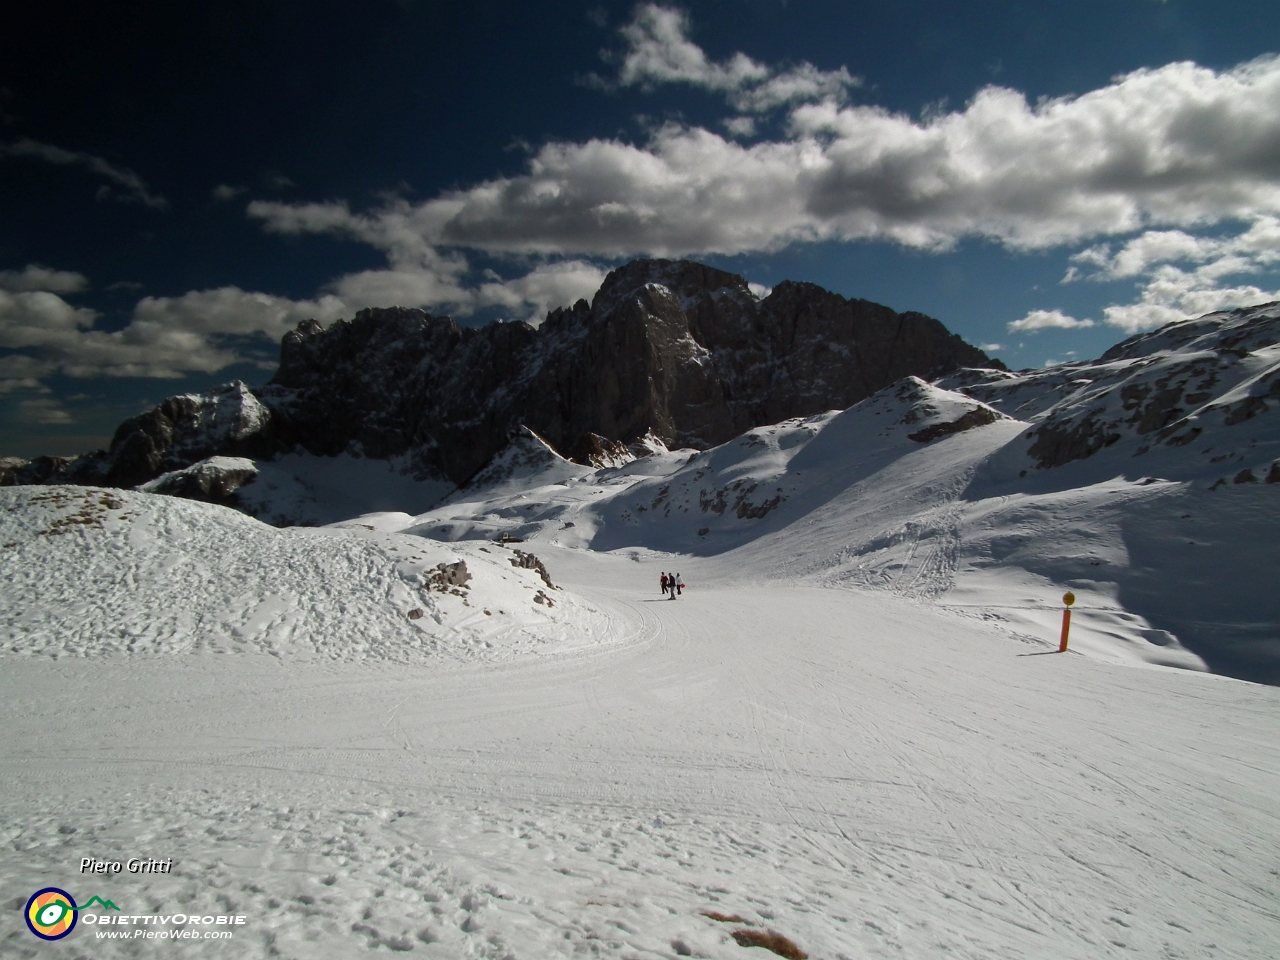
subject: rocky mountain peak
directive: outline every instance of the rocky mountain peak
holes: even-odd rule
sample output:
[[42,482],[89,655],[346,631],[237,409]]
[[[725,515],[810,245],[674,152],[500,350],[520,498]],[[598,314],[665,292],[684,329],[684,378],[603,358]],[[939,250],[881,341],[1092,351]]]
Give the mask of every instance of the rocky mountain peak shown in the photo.
[[120,428],[109,452],[7,471],[11,482],[77,481],[132,486],[214,456],[268,458],[291,451],[403,461],[416,476],[462,486],[483,470],[523,426],[558,454],[584,465],[622,461],[629,445],[709,448],[762,424],[848,406],[909,375],[931,379],[963,366],[990,366],[992,361],[931,318],[831,293],[809,283],[782,283],[761,301],[742,277],[692,261],[636,260],[611,272],[592,301],[553,311],[541,326],[500,322],[473,329],[415,308],[371,308],[326,327],[307,319],[282,338],[280,368],[267,386],[254,390],[237,384],[201,395],[172,398]]
[[662,259],[638,259],[610,272],[591,303],[592,309],[598,311],[609,311],[619,302],[651,284],[661,285],[669,290],[680,300],[691,300],[720,293],[755,300],[744,278],[721,270],[691,261],[673,261]]

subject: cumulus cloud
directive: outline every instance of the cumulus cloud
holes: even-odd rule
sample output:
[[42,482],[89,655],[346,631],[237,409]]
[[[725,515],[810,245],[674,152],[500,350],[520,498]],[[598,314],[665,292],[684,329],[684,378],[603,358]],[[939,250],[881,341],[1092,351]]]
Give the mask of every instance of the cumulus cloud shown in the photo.
[[[965,107],[919,119],[871,106],[842,106],[830,101],[797,105],[789,112],[787,137],[745,145],[700,127],[670,124],[654,129],[640,145],[613,139],[547,143],[533,154],[521,175],[493,179],[416,204],[401,199],[355,214],[343,203],[250,205],[250,214],[279,232],[340,232],[380,247],[451,246],[510,253],[602,256],[731,254],[773,250],[797,241],[886,239],[917,248],[945,250],[964,237],[987,237],[1022,251],[1159,228],[1191,229],[1226,220],[1280,214],[1280,181],[1275,152],[1280,136],[1280,58],[1268,57],[1220,73],[1188,62],[1132,72],[1089,94],[1030,103],[1020,91],[992,86],[980,90]],[[740,64],[713,64],[672,42],[679,55],[645,54],[626,76],[750,77],[758,73]]]
[[96,311],[72,306],[55,293],[36,291],[11,293],[0,289],[0,347],[14,349],[37,347],[54,347],[77,337],[81,331],[92,326],[97,316]]
[[1178,230],[1147,230],[1115,249],[1108,244],[1095,245],[1071,256],[1071,266],[1063,282],[1082,280],[1112,281],[1137,277],[1139,284],[1137,299],[1131,303],[1110,305],[1103,310],[1104,322],[1131,334],[1206,313],[1280,299],[1280,291],[1239,280],[1244,275],[1265,273],[1280,263],[1280,218],[1262,215],[1235,235],[1211,236],[1197,235]]
[[68,150],[54,145],[24,138],[12,143],[0,145],[0,154],[33,159],[59,165],[81,166],[97,176],[108,181],[113,187],[105,185],[98,192],[100,198],[114,196],[122,200],[139,202],[156,209],[165,209],[170,205],[164,197],[152,192],[143,179],[131,170],[113,165],[101,157],[85,152]]
[[1136,71],[1090,93],[1029,104],[1020,92],[998,87],[983,88],[962,111],[939,114],[920,124],[873,107],[803,106],[792,113],[795,134],[829,138],[823,153],[829,162],[818,175],[808,205],[812,211],[842,224],[878,223],[888,232],[914,227],[923,243],[947,243],[968,233],[996,238],[1014,248],[1036,248],[1073,242],[1095,235],[1125,233],[1156,224],[1191,226],[1280,209],[1280,184],[1275,163],[1275,145],[1280,137],[1280,58],[1269,57],[1220,73],[1187,62]]
[[40,425],[57,425],[75,423],[74,419],[63,407],[60,401],[50,398],[40,398],[21,401],[19,405],[19,419],[24,422]]
[[1184,262],[1211,264],[1211,272],[1245,272],[1280,263],[1280,220],[1273,216],[1260,216],[1243,231],[1234,236],[1207,237],[1194,235],[1178,230],[1149,230],[1131,239],[1114,252],[1109,244],[1096,245],[1071,256],[1072,268],[1064,279],[1068,282],[1084,277],[1097,280],[1110,280],[1141,276],[1163,263]]
[[225,184],[219,184],[212,190],[211,195],[213,200],[221,202],[229,201],[246,192],[246,188],[242,186],[233,186]]
[[354,214],[345,202],[290,204],[257,200],[248,206],[248,216],[261,220],[269,232],[288,234],[325,233],[350,236],[382,251],[388,257],[388,268],[345,275],[331,282],[326,289],[355,309],[366,306],[398,306],[444,309],[465,317],[484,307],[510,307],[520,318],[536,323],[550,310],[592,296],[605,277],[600,267],[578,259],[537,264],[527,274],[506,281],[494,275],[477,284],[469,280],[472,269],[464,254],[441,249],[434,243],[456,205],[446,200],[416,207],[397,197],[372,214]]
[[0,357],[0,394],[12,393],[17,391],[45,393],[50,389],[41,383],[41,379],[57,371],[54,364],[21,354],[14,354]]
[[602,269],[585,261],[573,260],[539,265],[523,276],[510,280],[495,279],[482,284],[476,292],[477,306],[496,306],[508,308],[516,314],[516,319],[525,319],[537,325],[548,312],[557,307],[570,305],[581,299],[590,300],[603,283],[606,275]]
[[195,334],[243,335],[262,334],[276,340],[302,320],[312,318],[327,324],[346,315],[348,306],[336,297],[329,295],[310,300],[295,300],[263,293],[245,291],[237,287],[228,287],[190,292],[177,297],[143,297],[135,307],[130,327],[138,330],[179,331]]
[[1012,332],[1023,332],[1047,329],[1074,329],[1093,327],[1095,323],[1090,319],[1079,320],[1058,310],[1032,310],[1019,320],[1013,321],[1007,324],[1008,330]]
[[1212,312],[1280,300],[1280,290],[1270,289],[1247,283],[1223,284],[1222,279],[1226,274],[1214,270],[1220,263],[1188,271],[1168,263],[1153,270],[1141,288],[1138,300],[1130,304],[1110,305],[1103,310],[1105,322],[1130,334],[1157,328],[1167,323],[1199,316]]
[[724,94],[734,109],[744,112],[763,113],[791,103],[827,99],[843,103],[849,88],[861,86],[862,80],[851,75],[843,65],[836,71],[823,71],[808,62],[783,70],[776,70],[757,62],[740,52],[719,63],[711,61],[702,49],[688,38],[690,23],[684,12],[654,4],[643,4],[637,7],[632,20],[620,29],[627,48],[621,59],[617,84],[652,89],[662,84],[680,83]]
[[521,319],[538,325],[550,310],[592,297],[604,280],[605,272],[596,265],[581,260],[561,261],[539,264],[521,276],[505,280],[490,270],[474,281],[470,276],[470,268],[464,258],[452,257],[433,264],[395,264],[388,269],[365,271],[340,277],[327,287],[350,313],[367,306],[392,306],[415,307],[466,317],[481,309],[492,307],[507,308],[510,319]]
[[145,298],[137,304],[130,322],[121,330],[107,331],[96,326],[100,316],[94,310],[72,306],[55,293],[41,291],[12,293],[0,290],[0,347],[23,352],[0,358],[0,377],[4,390],[38,389],[40,379],[56,372],[75,377],[126,376],[171,378],[194,372],[213,372],[250,357],[234,339],[265,335],[275,340],[303,318],[337,319],[347,308],[332,296],[312,301],[297,301],[229,288],[194,292],[171,298]]
[[201,334],[133,322],[122,331],[108,332],[95,328],[97,312],[72,306],[55,294],[46,292],[0,293],[0,347],[24,351],[36,376],[46,376],[56,370],[72,376],[179,376],[183,372],[216,370],[234,361],[234,354],[213,348]]
[[43,291],[60,294],[67,294],[81,292],[88,289],[89,283],[85,276],[77,272],[57,270],[34,264],[30,264],[21,270],[8,270],[0,271],[0,290],[15,292]]

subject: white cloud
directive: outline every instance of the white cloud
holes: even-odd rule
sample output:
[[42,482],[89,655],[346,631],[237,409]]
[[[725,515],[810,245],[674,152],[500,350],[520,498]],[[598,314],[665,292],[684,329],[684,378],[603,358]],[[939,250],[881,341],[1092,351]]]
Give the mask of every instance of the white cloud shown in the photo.
[[0,145],[0,154],[35,159],[58,165],[80,166],[111,183],[119,193],[113,194],[111,187],[100,188],[98,195],[103,198],[116,195],[119,199],[140,202],[155,209],[166,209],[169,204],[165,198],[151,192],[144,180],[131,170],[113,165],[101,157],[85,152],[67,150],[57,146],[24,138],[12,143]]
[[249,292],[233,286],[192,292],[176,297],[143,297],[135,307],[130,328],[179,331],[201,334],[248,335],[262,333],[276,340],[302,320],[312,318],[328,323],[345,315],[348,306],[336,297],[326,295],[316,299],[299,301],[263,293]]
[[844,103],[849,88],[861,86],[861,78],[852,76],[844,66],[835,71],[823,71],[806,62],[784,72],[776,74],[760,84],[737,91],[731,95],[730,102],[736,109],[746,112],[766,112],[787,104],[814,101]]
[[177,377],[189,372],[213,372],[246,358],[232,346],[222,343],[227,337],[265,334],[276,339],[307,315],[335,319],[330,300],[300,302],[228,288],[193,292],[177,298],[145,298],[137,304],[131,322],[123,330],[105,331],[96,327],[97,312],[70,305],[55,294],[46,292],[0,293],[0,347],[26,352],[5,357],[0,376],[15,381],[9,388],[32,388],[31,381],[57,372],[76,377],[116,376]]
[[[1017,332],[1034,331],[1046,329],[1075,329],[1086,328],[1094,326],[1094,322],[1088,319],[1080,320],[1066,314],[1058,310],[1032,310],[1021,319],[1008,323],[1007,327],[1010,332]],[[997,345],[994,349],[1000,349]]]
[[681,11],[650,3],[638,6],[631,21],[619,30],[627,46],[618,73],[617,85],[652,89],[661,84],[680,83],[724,94],[736,111],[761,113],[795,102],[829,99],[843,103],[849,88],[861,85],[861,79],[853,76],[843,66],[834,71],[823,71],[806,61],[787,70],[778,71],[757,62],[740,52],[721,63],[712,62],[702,49],[687,38],[690,25],[687,15]]
[[766,286],[755,282],[748,282],[748,288],[756,298],[762,300],[768,297],[772,292],[772,288]]
[[1106,244],[1093,246],[1073,256],[1071,268],[1065,280],[1087,279],[1108,281],[1140,277],[1138,300],[1128,304],[1114,304],[1104,309],[1104,322],[1131,334],[1211,312],[1280,299],[1280,291],[1249,283],[1227,282],[1227,278],[1266,272],[1280,262],[1280,220],[1273,216],[1261,216],[1234,236],[1201,236],[1179,231],[1148,230],[1126,242],[1116,251]]
[[0,357],[0,394],[12,393],[17,391],[47,393],[49,389],[40,382],[41,378],[46,377],[57,370],[54,364],[21,354],[14,354]]
[[505,281],[491,281],[480,286],[475,296],[478,306],[496,306],[507,307],[517,314],[516,319],[525,319],[537,326],[549,311],[561,306],[569,306],[581,299],[590,300],[602,285],[606,275],[600,268],[587,262],[575,260],[539,265],[524,276]]
[[85,276],[77,272],[57,270],[30,263],[20,271],[10,270],[0,271],[0,290],[15,292],[43,291],[60,294],[78,293],[88,289],[89,283]]
[[1141,289],[1138,301],[1130,304],[1108,306],[1104,311],[1105,322],[1130,334],[1157,328],[1167,323],[1199,316],[1212,312],[1280,300],[1280,290],[1270,290],[1251,284],[1222,285],[1219,280],[1227,274],[1214,269],[1222,264],[1211,264],[1196,270],[1185,271],[1168,263],[1153,270]]
[[[1072,256],[1073,269],[1069,274],[1071,280],[1087,275],[1089,279],[1111,280],[1144,275],[1162,263],[1181,262],[1216,264],[1209,269],[1219,272],[1247,272],[1280,262],[1280,220],[1273,216],[1259,216],[1243,231],[1235,236],[1217,237],[1195,236],[1182,231],[1149,230],[1130,240],[1114,253],[1107,244],[1091,247]],[[1094,268],[1092,273],[1086,275],[1082,269]]]
[[845,101],[849,87],[861,87],[861,78],[852,76],[847,69],[820,70],[811,63],[803,63],[789,69],[777,70],[759,63],[740,52],[719,63],[714,63],[701,48],[689,39],[689,18],[684,12],[655,4],[641,4],[628,24],[619,31],[628,46],[618,73],[617,85],[623,87],[639,86],[649,91],[663,83],[682,83],[725,95],[733,108],[748,113],[763,113],[797,102],[817,100]]
[[491,279],[476,286],[468,282],[471,266],[463,254],[441,250],[432,242],[460,205],[447,199],[415,207],[398,197],[374,214],[353,214],[345,202],[315,203],[294,205],[257,200],[248,206],[248,216],[262,220],[267,231],[285,234],[330,233],[354,237],[386,253],[390,267],[341,276],[326,287],[353,310],[368,306],[396,306],[444,309],[463,317],[489,305],[507,307],[536,324],[551,309],[593,296],[606,275],[598,266],[577,260],[538,264],[526,275],[509,280]]
[[989,354],[995,352],[1001,351],[1004,347],[998,343],[988,343],[986,344],[981,344],[980,347],[983,351]]
[[636,8],[632,21],[619,29],[628,47],[619,70],[618,83],[623,86],[637,85],[651,88],[660,83],[684,83],[720,91],[732,91],[767,79],[771,71],[739,52],[722,64],[711,63],[702,49],[687,38],[689,19],[683,12],[651,4],[642,4]]
[[[1280,135],[1280,59],[1272,56],[1221,73],[1186,62],[1134,72],[1088,94],[1029,104],[1021,92],[992,86],[982,89],[965,108],[919,120],[871,106],[842,107],[832,102],[799,105],[790,112],[787,137],[744,145],[702,128],[669,124],[652,131],[642,145],[611,139],[546,143],[531,157],[524,173],[449,192],[415,205],[402,199],[356,214],[343,203],[305,204],[253,203],[248,210],[270,229],[282,232],[341,232],[407,258],[433,246],[469,247],[490,252],[596,256],[732,254],[768,250],[810,240],[886,239],[919,248],[944,250],[966,235],[992,238],[1014,249],[1046,248],[1149,228],[1196,228],[1223,220],[1280,215],[1280,179],[1272,156]],[[676,54],[648,52],[631,68],[633,76],[755,76],[747,67],[711,63],[672,41]]]
[[212,190],[211,195],[213,200],[221,202],[229,201],[246,192],[246,188],[242,186],[233,186],[225,184],[219,184]]
[[75,421],[58,400],[50,398],[41,398],[21,401],[19,405],[19,419],[25,422],[41,425],[54,425],[75,423]]
[[81,331],[92,326],[97,316],[95,311],[70,305],[56,294],[43,291],[10,293],[0,290],[0,347],[12,349],[53,346],[66,342],[78,336]]

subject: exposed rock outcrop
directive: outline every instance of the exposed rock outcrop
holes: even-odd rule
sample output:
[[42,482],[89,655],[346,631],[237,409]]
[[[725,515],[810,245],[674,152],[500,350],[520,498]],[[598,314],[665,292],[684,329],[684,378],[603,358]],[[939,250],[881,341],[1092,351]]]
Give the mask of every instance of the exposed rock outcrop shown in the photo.
[[[939,382],[986,402],[1002,412],[1030,422],[1024,453],[1031,469],[1048,470],[1102,455],[1125,475],[1151,472],[1153,460],[1161,462],[1161,475],[1198,476],[1247,484],[1255,469],[1265,473],[1274,454],[1274,424],[1280,413],[1280,303],[1270,303],[1173,323],[1117,344],[1098,359],[1012,374],[989,371],[958,371]],[[1141,465],[1126,463],[1142,457]]]
[[138,487],[145,492],[166,494],[232,506],[239,506],[234,494],[239,488],[255,479],[259,473],[256,464],[250,459],[234,457],[211,457],[185,468],[164,474]]

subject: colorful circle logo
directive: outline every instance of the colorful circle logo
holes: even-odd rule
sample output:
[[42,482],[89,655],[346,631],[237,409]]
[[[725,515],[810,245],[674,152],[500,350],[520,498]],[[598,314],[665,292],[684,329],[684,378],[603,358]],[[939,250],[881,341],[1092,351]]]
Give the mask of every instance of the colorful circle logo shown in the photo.
[[75,927],[77,920],[77,908],[74,898],[67,892],[58,888],[49,887],[38,891],[32,895],[27,904],[25,914],[27,926],[35,936],[45,940],[58,940],[68,935]]

